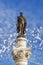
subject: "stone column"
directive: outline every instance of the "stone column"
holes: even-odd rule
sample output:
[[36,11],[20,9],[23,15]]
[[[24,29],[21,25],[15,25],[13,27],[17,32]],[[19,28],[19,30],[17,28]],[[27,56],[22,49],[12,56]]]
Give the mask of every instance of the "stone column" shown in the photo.
[[30,57],[31,51],[30,53],[31,47],[26,47],[26,45],[28,41],[26,38],[20,37],[16,39],[16,46],[17,47],[13,46],[13,51],[12,52],[13,58],[16,64],[17,65],[27,65],[28,63],[28,61]]

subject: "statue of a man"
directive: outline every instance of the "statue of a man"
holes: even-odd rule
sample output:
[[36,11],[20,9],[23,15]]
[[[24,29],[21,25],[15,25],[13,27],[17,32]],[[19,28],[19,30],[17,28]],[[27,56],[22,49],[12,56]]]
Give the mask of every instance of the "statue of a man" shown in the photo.
[[26,29],[26,21],[25,17],[24,17],[22,12],[20,12],[20,16],[17,17],[17,25],[16,23],[17,27],[17,33],[19,33],[19,35],[24,36]]

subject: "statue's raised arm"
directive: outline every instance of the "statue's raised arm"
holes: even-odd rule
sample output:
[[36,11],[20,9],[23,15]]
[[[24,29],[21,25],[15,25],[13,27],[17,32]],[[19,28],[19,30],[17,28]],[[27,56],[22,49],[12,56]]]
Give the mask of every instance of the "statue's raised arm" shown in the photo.
[[26,29],[26,23],[27,25],[26,21],[25,17],[24,17],[22,12],[20,12],[20,16],[17,17],[17,25],[16,23],[17,29],[17,33],[19,33],[19,36],[24,37],[24,36]]

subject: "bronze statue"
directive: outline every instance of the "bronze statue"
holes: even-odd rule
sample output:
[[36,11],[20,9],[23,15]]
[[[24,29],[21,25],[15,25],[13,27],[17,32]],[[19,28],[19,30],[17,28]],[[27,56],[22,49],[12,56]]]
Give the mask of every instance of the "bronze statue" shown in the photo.
[[27,25],[26,21],[25,17],[24,17],[22,12],[20,12],[20,16],[17,17],[17,25],[16,23],[17,29],[17,33],[19,33],[19,36],[24,36],[26,29],[26,23]]

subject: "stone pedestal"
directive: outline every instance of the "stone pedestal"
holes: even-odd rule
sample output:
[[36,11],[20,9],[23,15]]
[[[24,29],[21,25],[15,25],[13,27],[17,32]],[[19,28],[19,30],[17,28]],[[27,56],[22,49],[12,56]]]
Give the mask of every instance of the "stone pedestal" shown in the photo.
[[12,51],[13,58],[16,64],[17,65],[27,65],[28,61],[30,57],[31,51],[30,53],[31,47],[26,47],[26,45],[28,41],[26,38],[20,37],[16,39],[16,46],[17,47],[13,46],[13,53]]

